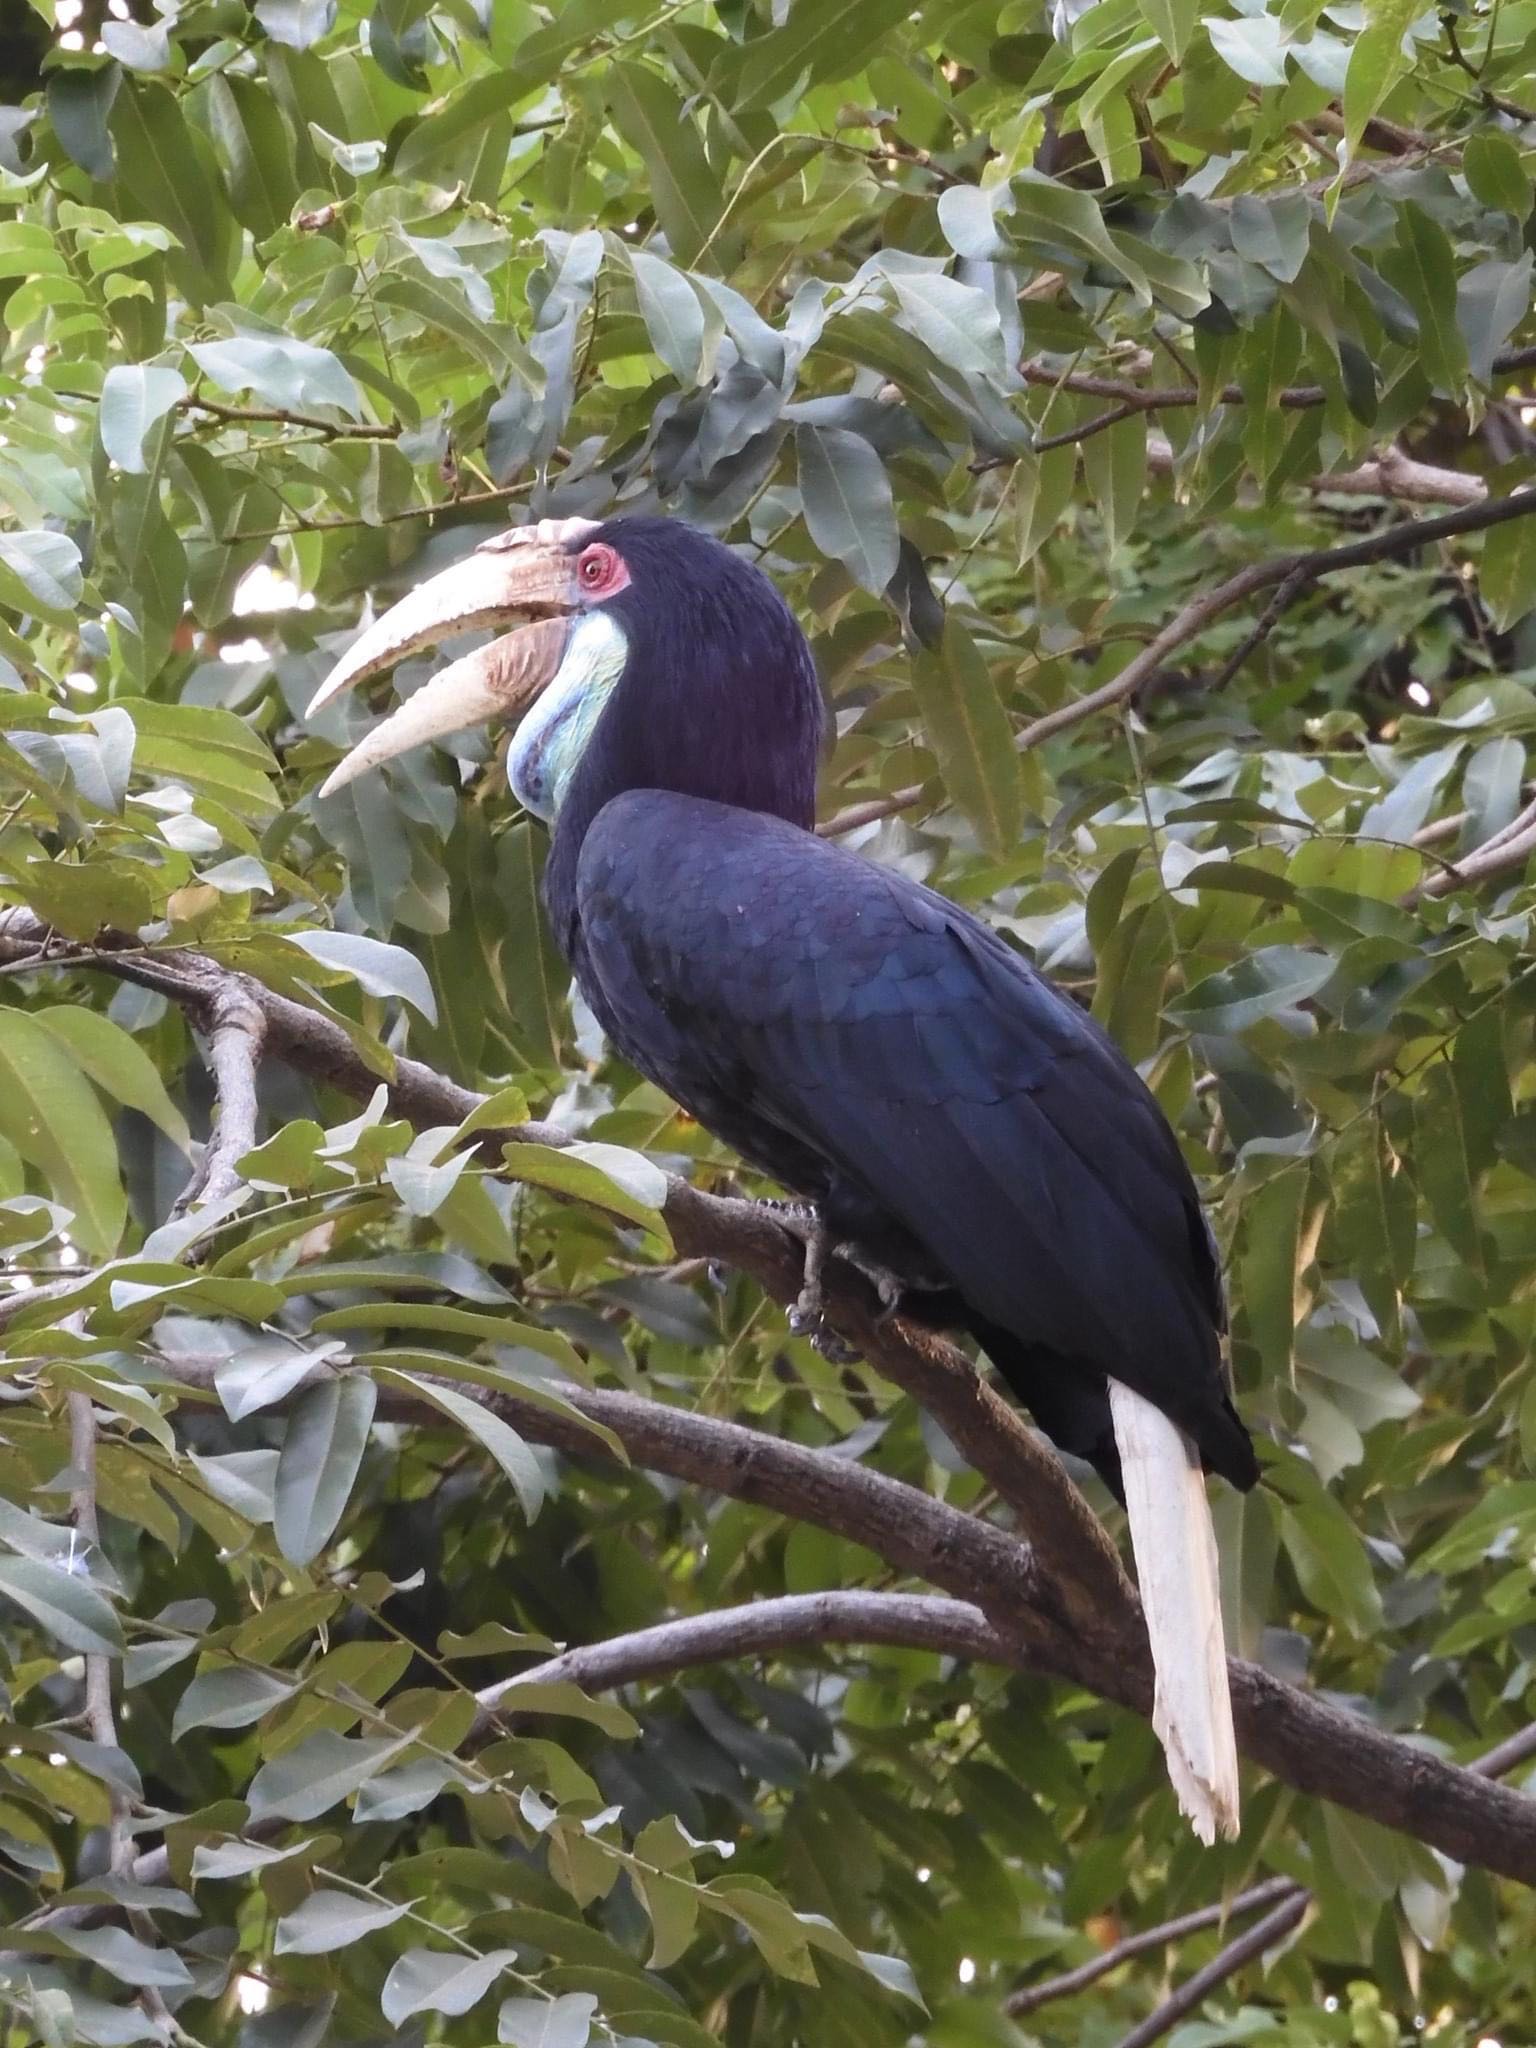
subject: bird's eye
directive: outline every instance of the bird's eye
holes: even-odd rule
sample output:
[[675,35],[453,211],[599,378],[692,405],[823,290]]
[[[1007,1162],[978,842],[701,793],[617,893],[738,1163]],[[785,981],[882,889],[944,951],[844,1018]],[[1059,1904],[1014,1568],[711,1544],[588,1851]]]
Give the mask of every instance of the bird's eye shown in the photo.
[[613,551],[600,546],[589,549],[583,556],[579,566],[579,574],[583,585],[589,588],[596,588],[611,578],[614,567]]

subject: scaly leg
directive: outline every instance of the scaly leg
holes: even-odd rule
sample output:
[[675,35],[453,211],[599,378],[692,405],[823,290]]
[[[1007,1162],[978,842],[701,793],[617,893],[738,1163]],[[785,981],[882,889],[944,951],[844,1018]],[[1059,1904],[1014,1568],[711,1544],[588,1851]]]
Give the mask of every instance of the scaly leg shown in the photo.
[[804,1248],[802,1292],[788,1314],[788,1325],[793,1334],[807,1338],[818,1352],[834,1364],[853,1364],[862,1355],[834,1333],[825,1315],[824,1276],[826,1261],[840,1250],[814,1204],[766,1198],[759,1205],[769,1210],[781,1227],[800,1240]]

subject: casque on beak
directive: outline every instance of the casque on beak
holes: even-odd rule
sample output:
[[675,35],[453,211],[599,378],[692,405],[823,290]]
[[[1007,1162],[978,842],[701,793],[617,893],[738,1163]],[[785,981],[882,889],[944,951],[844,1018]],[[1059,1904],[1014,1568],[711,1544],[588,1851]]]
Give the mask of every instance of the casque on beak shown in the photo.
[[518,621],[519,628],[443,669],[384,720],[344,757],[320,788],[327,796],[384,762],[433,739],[492,720],[515,722],[559,671],[580,602],[573,545],[598,523],[575,518],[544,521],[494,537],[461,561],[416,588],[363,632],[321,685],[309,707],[311,717],[353,686],[455,633]]

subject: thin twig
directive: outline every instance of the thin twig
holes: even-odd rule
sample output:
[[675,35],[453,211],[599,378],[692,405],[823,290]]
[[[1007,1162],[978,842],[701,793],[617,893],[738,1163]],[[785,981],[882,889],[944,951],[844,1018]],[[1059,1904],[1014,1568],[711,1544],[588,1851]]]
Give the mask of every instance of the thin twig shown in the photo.
[[1249,1962],[1279,1942],[1299,1924],[1311,1904],[1310,1894],[1300,1888],[1219,1952],[1213,1960],[1183,1983],[1150,2015],[1121,2040],[1117,2048],[1148,2048],[1171,2030],[1183,2016],[1198,2008],[1209,1994]]
[[[1118,2048],[1146,2048],[1169,2031],[1178,2020],[1202,2003],[1205,1996],[1250,1960],[1283,1937],[1299,1921],[1312,1901],[1309,1889],[1294,1881],[1275,1879],[1234,1900],[1230,1910],[1249,1910],[1267,1890],[1278,1902],[1268,1918],[1229,1945],[1203,1969],[1195,1974],[1118,2044]],[[1466,1768],[1474,1774],[1495,1781],[1536,1755],[1536,1724],[1532,1724],[1490,1749]],[[1173,1929],[1190,1934],[1199,1928],[1172,1921],[1140,1938],[1145,1948],[1162,1945],[1152,1937],[1174,1938]],[[1226,1917],[1225,1908],[1206,1908],[1205,1926]],[[1134,1952],[1128,1942],[1107,1953],[1119,1962]],[[1190,1914],[1186,1921],[1200,1921],[1200,1914]],[[1066,1978],[1053,1981],[1067,1988]]]
[[1263,1881],[1228,1900],[1208,1905],[1126,1937],[1079,1967],[1014,1991],[1005,2002],[1002,2010],[1011,2018],[1021,2017],[1061,1998],[1077,1994],[1136,1957],[1183,1940],[1208,1928],[1276,1903],[1301,1889],[1291,1879],[1277,1877]]
[[[70,1461],[74,1483],[71,1494],[72,1521],[83,1548],[99,1550],[100,1534],[97,1490],[97,1427],[93,1404],[88,1391],[70,1391],[66,1397],[70,1439]],[[113,1699],[111,1659],[102,1653],[88,1653],[84,1660],[85,1719],[92,1741],[110,1750],[118,1747]],[[118,1783],[109,1780],[109,1869],[117,1875],[131,1855],[126,1794]]]
[[395,523],[420,518],[434,518],[450,512],[507,504],[527,495],[534,487],[535,480],[530,478],[505,487],[468,493],[441,501],[399,509],[370,518],[360,515],[331,516],[315,519],[299,515],[292,523],[260,529],[249,529],[218,537],[220,546],[232,546],[249,541],[282,537],[297,532],[323,532]]
[[1216,617],[1256,592],[1294,581],[1296,589],[1333,572],[1402,556],[1437,541],[1483,530],[1536,513],[1536,488],[1504,498],[1486,500],[1433,518],[1402,521],[1365,538],[1338,546],[1279,556],[1249,566],[1196,596],[1107,684],[1027,724],[1015,737],[1018,750],[1026,751],[1058,733],[1133,696],[1172,654],[1196,638]]
[[[1155,411],[1192,407],[1201,403],[1203,395],[1197,385],[1162,387],[1145,386],[1092,372],[1070,371],[1064,374],[1034,359],[1021,363],[1020,372],[1028,383],[1124,403],[1138,410]],[[1328,393],[1322,385],[1287,387],[1267,397],[1267,404],[1285,409],[1310,409],[1326,404]],[[1492,378],[1510,376],[1536,366],[1536,346],[1529,346],[1497,354],[1491,367]],[[1214,402],[1223,406],[1240,406],[1249,402],[1240,385],[1228,384],[1212,395]]]
[[1308,580],[1302,570],[1294,572],[1279,585],[1257,622],[1234,651],[1208,686],[1210,693],[1217,693],[1225,689],[1255,651],[1267,638]]
[[320,415],[278,407],[241,407],[226,405],[197,395],[176,401],[175,409],[184,412],[200,412],[230,424],[283,424],[305,429],[325,440],[347,439],[389,441],[397,439],[404,430],[400,425],[363,422],[335,422]]

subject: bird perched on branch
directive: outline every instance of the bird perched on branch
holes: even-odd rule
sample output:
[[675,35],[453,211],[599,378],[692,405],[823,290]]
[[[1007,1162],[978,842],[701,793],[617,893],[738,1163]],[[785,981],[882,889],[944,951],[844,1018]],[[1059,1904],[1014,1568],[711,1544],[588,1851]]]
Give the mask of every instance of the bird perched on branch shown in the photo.
[[824,1261],[840,1251],[869,1276],[896,1313],[970,1333],[1056,1445],[1091,1462],[1127,1506],[1157,1678],[1155,1718],[1179,1801],[1204,1839],[1237,1830],[1238,1786],[1211,1526],[1201,1466],[1246,1489],[1258,1476],[1251,1442],[1226,1393],[1221,1346],[1224,1310],[1217,1255],[1178,1145],[1151,1094],[1105,1034],[984,923],[932,891],[813,835],[824,708],[806,639],[771,580],[715,540],[672,519],[555,520],[500,535],[414,591],[362,633],[319,691],[313,709],[413,652],[474,627],[517,628],[451,663],[366,735],[329,776],[326,792],[427,741],[491,719],[516,723],[508,767],[514,793],[553,832],[543,891],[554,933],[590,1006],[624,1057],[792,1196],[780,1215],[805,1245],[796,1327],[822,1337]]

